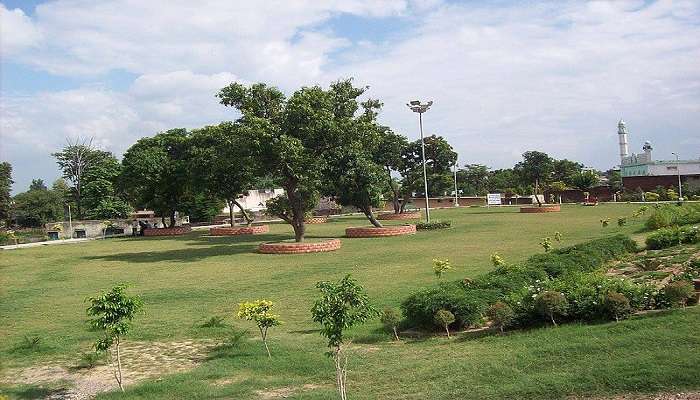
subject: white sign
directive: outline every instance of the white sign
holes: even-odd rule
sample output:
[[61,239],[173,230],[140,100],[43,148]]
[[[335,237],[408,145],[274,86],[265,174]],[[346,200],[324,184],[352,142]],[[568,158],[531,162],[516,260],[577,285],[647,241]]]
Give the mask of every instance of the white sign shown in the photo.
[[499,193],[491,193],[487,194],[487,205],[501,205],[501,194]]

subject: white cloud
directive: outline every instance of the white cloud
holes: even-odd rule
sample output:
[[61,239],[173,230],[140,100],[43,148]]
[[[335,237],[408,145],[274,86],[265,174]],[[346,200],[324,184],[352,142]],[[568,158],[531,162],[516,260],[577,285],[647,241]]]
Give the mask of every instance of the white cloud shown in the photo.
[[0,56],[7,57],[22,50],[30,49],[38,44],[42,35],[30,19],[22,10],[18,9],[8,10],[4,5],[0,3]]

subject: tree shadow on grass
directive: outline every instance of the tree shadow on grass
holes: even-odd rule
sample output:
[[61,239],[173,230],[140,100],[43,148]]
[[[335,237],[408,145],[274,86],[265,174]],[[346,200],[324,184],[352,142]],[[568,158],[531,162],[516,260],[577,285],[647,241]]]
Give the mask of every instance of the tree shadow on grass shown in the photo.
[[89,260],[116,261],[134,263],[151,263],[163,261],[186,262],[200,261],[209,257],[231,255],[249,253],[255,253],[257,250],[257,244],[251,243],[234,246],[228,245],[214,245],[206,247],[196,248],[175,249],[153,252],[146,251],[142,252],[123,253],[104,255],[94,255],[81,257],[84,259]]
[[68,390],[64,388],[50,388],[34,385],[21,385],[22,386],[7,389],[2,391],[5,394],[10,395],[14,398],[19,399],[35,399],[58,398],[63,398],[68,395]]

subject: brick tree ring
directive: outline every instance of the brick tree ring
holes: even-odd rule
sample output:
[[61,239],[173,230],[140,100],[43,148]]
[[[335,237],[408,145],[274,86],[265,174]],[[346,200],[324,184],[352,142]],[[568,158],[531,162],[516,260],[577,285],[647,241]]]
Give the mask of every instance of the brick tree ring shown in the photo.
[[183,235],[191,231],[191,228],[188,224],[187,226],[183,226],[168,228],[148,228],[144,229],[144,236],[170,236]]
[[523,213],[542,213],[557,212],[561,211],[561,206],[557,204],[552,204],[554,205],[544,205],[540,207],[535,206],[521,207],[520,208],[520,212]]
[[415,234],[416,232],[416,225],[399,225],[397,226],[388,226],[380,228],[376,227],[350,227],[345,229],[346,237],[353,238],[358,238],[381,237]]
[[341,242],[338,238],[319,242],[292,242],[264,243],[260,244],[258,249],[260,253],[271,254],[301,254],[308,253],[327,252],[337,250],[341,247]]
[[210,235],[215,236],[225,236],[248,235],[253,235],[267,233],[269,232],[269,225],[255,225],[256,226],[224,227],[214,227],[210,228]]
[[312,217],[305,219],[305,223],[308,224],[319,224],[326,223],[328,219],[328,218],[324,216],[321,216],[317,217]]
[[398,220],[415,219],[419,219],[423,216],[420,211],[415,212],[406,212],[397,214],[393,213],[382,213],[378,215],[377,219],[382,220]]

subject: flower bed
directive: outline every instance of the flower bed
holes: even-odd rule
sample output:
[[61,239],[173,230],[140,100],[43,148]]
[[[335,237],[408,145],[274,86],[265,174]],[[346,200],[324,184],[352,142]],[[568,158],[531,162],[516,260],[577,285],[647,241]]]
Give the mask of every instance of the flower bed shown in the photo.
[[319,216],[317,217],[313,217],[306,219],[305,218],[305,223],[308,224],[319,224],[326,223],[328,220],[328,218],[324,216]]
[[148,228],[144,229],[144,236],[170,236],[183,235],[191,231],[191,227],[188,225],[184,226],[165,228]]
[[398,214],[392,213],[383,213],[378,215],[377,219],[382,220],[398,220],[415,219],[419,219],[423,216],[419,210],[414,212],[406,212]]
[[261,234],[269,232],[269,225],[255,225],[256,226],[224,227],[216,227],[210,228],[210,235],[217,236],[227,236],[246,235],[250,235]]
[[542,213],[557,212],[561,211],[561,206],[557,204],[551,204],[547,205],[542,205],[541,207],[535,206],[521,207],[520,210],[521,213]]
[[388,226],[380,228],[376,227],[354,227],[346,228],[346,237],[355,238],[381,237],[414,234],[416,233],[416,225],[400,225],[398,226]]
[[263,243],[259,245],[259,252],[267,254],[295,254],[312,253],[333,251],[339,249],[341,246],[341,242],[338,238],[320,242],[293,242]]

